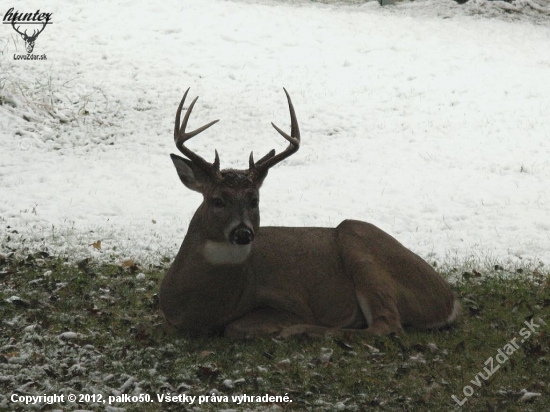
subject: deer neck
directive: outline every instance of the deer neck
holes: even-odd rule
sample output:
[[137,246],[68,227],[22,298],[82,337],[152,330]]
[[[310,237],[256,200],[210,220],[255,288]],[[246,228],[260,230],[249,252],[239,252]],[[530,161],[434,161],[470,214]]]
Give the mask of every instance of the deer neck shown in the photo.
[[240,265],[246,262],[250,255],[251,249],[251,244],[242,246],[238,245],[234,245],[228,242],[219,242],[208,240],[206,240],[203,247],[203,257],[208,263],[215,266],[220,265]]
[[201,234],[204,232],[199,219],[194,216],[190,223],[187,234],[182,245],[182,250],[186,250],[186,255],[191,252],[195,259],[199,259],[208,265],[215,267],[236,266],[245,264],[251,255],[252,248],[251,244],[245,245],[236,245],[226,241],[219,241],[207,239]]

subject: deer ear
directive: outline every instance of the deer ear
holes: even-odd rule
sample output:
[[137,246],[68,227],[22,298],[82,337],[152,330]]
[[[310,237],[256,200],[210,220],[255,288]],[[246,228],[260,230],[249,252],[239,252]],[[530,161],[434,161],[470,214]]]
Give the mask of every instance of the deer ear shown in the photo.
[[179,177],[183,184],[190,189],[202,193],[205,186],[210,180],[209,175],[198,167],[191,161],[171,153],[171,157]]

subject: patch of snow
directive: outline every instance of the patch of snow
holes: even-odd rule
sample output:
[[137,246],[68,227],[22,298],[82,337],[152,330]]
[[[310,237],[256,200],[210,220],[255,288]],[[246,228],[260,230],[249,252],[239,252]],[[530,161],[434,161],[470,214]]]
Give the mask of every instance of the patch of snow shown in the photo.
[[0,115],[0,240],[1,249],[45,250],[77,259],[87,257],[116,262],[120,257],[155,263],[174,257],[201,198],[181,185],[168,155],[176,151],[172,139],[174,113],[185,88],[191,87],[190,97],[201,96],[190,119],[190,129],[219,117],[221,122],[191,141],[188,146],[210,160],[216,147],[224,167],[245,168],[251,150],[259,157],[273,148],[283,150],[286,142],[268,125],[272,121],[286,130],[290,127],[283,86],[291,93],[304,140],[299,152],[270,172],[262,190],[262,225],[334,226],[348,217],[372,222],[431,262],[474,261],[533,265],[550,264],[550,129],[550,58],[544,52],[550,45],[547,6],[539,0],[516,0],[514,14],[503,9],[501,2],[473,0],[461,6],[450,0],[424,0],[381,8],[376,2],[343,5],[305,2],[188,0],[184,3],[168,0],[160,7],[143,0],[128,3],[119,0],[89,4],[51,3],[53,23],[38,37],[34,53],[47,53],[47,61],[14,61],[12,55],[24,51],[22,40],[5,24],[1,34]]
[[65,340],[70,340],[78,338],[81,335],[75,332],[70,332],[70,331],[68,332],[60,333],[59,338]]

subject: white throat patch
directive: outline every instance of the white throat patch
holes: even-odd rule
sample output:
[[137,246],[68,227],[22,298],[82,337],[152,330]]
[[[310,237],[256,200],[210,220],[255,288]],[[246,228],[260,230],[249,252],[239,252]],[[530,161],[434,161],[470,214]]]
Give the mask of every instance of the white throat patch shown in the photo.
[[245,245],[235,245],[228,242],[216,242],[207,240],[205,244],[204,249],[204,256],[208,263],[215,265],[228,264],[239,264],[244,262],[249,256],[251,249],[251,244]]

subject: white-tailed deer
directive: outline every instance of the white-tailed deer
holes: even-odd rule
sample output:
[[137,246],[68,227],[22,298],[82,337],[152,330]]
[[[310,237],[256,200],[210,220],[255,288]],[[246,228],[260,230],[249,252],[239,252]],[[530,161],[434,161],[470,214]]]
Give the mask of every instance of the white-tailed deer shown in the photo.
[[171,155],[180,179],[186,187],[203,194],[203,201],[194,214],[178,254],[163,280],[160,289],[160,308],[168,322],[179,329],[200,332],[224,330],[226,336],[237,338],[260,334],[279,334],[286,337],[298,334],[320,334],[334,330],[361,330],[368,333],[383,334],[402,331],[403,324],[422,329],[441,327],[452,323],[459,314],[460,304],[446,281],[428,264],[389,235],[371,224],[347,219],[335,228],[297,227],[260,227],[259,190],[270,168],[299,150],[300,134],[294,107],[286,90],[291,120],[291,136],[272,123],[273,127],[290,143],[287,149],[276,155],[274,149],[256,163],[251,152],[248,170],[221,169],[217,150],[212,164],[185,146],[186,141],[213,125],[217,120],[190,132],[186,131],[188,120],[197,98],[190,104],[180,127],[180,116],[189,88],[185,93],[176,113],[174,136],[176,146],[187,158]]

